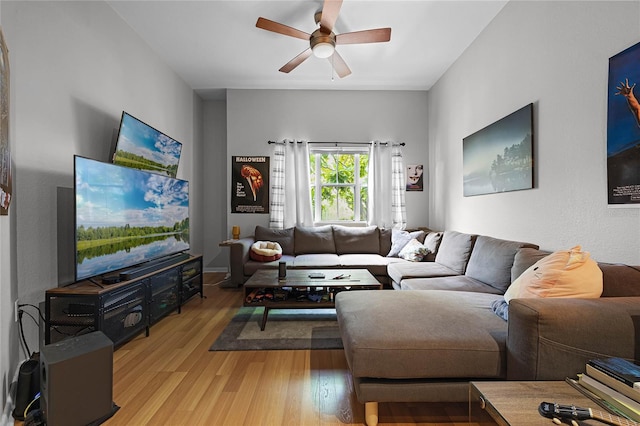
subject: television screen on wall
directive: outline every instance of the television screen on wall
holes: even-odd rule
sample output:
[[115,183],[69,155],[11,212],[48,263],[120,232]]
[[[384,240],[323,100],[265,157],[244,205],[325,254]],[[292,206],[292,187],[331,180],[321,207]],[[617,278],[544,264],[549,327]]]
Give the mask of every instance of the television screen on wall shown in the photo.
[[151,126],[123,111],[117,138],[115,150],[112,163],[120,165],[161,174],[172,177],[176,177],[182,148],[182,144]]
[[189,182],[153,173],[76,156],[75,161],[75,275],[76,281],[102,275],[188,250],[189,246]]

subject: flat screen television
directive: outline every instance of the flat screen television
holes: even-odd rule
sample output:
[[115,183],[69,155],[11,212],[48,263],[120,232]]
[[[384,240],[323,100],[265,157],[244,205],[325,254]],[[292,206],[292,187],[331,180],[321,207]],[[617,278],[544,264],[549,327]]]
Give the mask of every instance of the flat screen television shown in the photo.
[[138,169],[166,175],[172,177],[176,177],[182,148],[182,144],[151,126],[123,111],[113,156],[113,163]]
[[75,277],[77,281],[102,275],[189,250],[189,182],[158,174],[77,156],[74,159],[75,225]]

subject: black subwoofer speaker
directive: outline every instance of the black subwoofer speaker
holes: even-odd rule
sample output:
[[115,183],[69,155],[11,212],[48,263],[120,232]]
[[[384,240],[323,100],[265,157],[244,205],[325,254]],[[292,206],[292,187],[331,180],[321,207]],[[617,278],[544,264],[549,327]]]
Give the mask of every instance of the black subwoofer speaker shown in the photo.
[[113,343],[104,333],[98,331],[64,340],[42,347],[40,355],[40,373],[41,407],[48,426],[63,425],[67,426],[92,424],[108,418],[118,409],[112,401],[113,351]]

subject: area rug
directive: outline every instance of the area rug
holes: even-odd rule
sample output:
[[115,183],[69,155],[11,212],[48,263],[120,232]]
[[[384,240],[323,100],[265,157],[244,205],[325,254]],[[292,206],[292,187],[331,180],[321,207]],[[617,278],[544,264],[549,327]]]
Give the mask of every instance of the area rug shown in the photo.
[[259,330],[265,308],[259,307],[244,307],[239,309],[231,321],[211,347],[211,351],[280,350],[325,349],[339,349],[343,348],[336,317],[335,309],[273,309],[269,311],[268,319],[264,331]]

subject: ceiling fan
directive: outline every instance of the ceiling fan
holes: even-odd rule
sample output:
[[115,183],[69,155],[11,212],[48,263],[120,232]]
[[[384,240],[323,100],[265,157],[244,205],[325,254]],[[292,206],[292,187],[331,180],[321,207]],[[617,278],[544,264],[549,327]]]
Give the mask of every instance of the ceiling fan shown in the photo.
[[311,34],[265,18],[259,17],[256,23],[256,27],[288,36],[310,41],[310,46],[278,70],[287,74],[293,70],[312,55],[321,58],[328,58],[336,72],[340,78],[350,75],[351,71],[344,60],[335,49],[336,45],[389,42],[391,34],[391,28],[381,28],[338,34],[334,33],[333,29],[342,4],[342,0],[325,0],[322,9],[314,14],[314,18],[319,27]]

